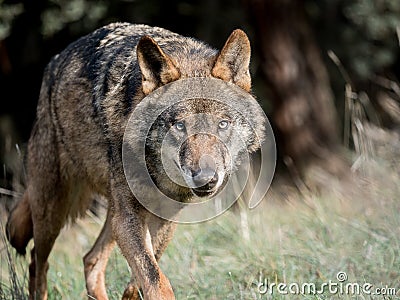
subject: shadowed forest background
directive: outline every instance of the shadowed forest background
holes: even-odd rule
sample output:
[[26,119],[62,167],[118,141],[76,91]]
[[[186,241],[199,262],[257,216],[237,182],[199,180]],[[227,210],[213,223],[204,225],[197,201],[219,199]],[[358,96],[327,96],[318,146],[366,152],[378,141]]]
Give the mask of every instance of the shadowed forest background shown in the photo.
[[[271,278],[278,282],[313,282],[320,284],[335,277],[339,271],[345,271],[353,282],[367,282],[395,287],[400,294],[400,202],[400,39],[400,1],[396,0],[168,0],[132,0],[116,1],[64,0],[36,1],[0,0],[0,224],[24,188],[24,153],[34,121],[43,71],[50,58],[64,49],[69,43],[101,26],[114,22],[142,23],[165,28],[182,35],[199,38],[219,50],[233,29],[241,28],[248,34],[252,47],[251,71],[254,94],[265,110],[274,130],[278,151],[277,175],[268,199],[255,213],[238,209],[210,222],[191,226],[181,226],[162,260],[162,267],[170,277],[178,299],[263,299],[255,289],[262,278]],[[50,299],[68,299],[74,295],[85,296],[81,257],[91,246],[102,221],[90,212],[86,221],[79,220],[69,236],[63,234],[57,243],[49,272]],[[0,235],[0,299],[23,299],[26,294],[26,260],[14,257]],[[124,260],[115,256],[111,261],[108,289],[112,299],[117,299],[129,277]],[[327,299],[326,295],[303,299]],[[319,193],[321,187],[330,190],[325,194]],[[71,243],[76,249],[71,256]]]
[[[354,131],[350,119],[353,106],[365,113],[365,120],[386,128],[394,128],[399,120],[399,91],[397,80],[400,71],[399,50],[400,18],[400,2],[396,0],[340,0],[304,1],[284,0],[185,1],[177,0],[166,1],[148,0],[102,1],[72,0],[32,1],[0,0],[0,72],[1,94],[0,126],[1,142],[0,162],[4,167],[1,175],[3,186],[9,184],[9,163],[16,144],[23,145],[27,142],[34,119],[43,70],[51,57],[64,49],[69,43],[103,25],[117,21],[140,23],[163,27],[183,35],[196,37],[207,42],[215,48],[220,48],[231,31],[236,28],[243,28],[250,37],[253,48],[251,67],[253,80],[253,91],[265,109],[273,125],[278,142],[278,151],[285,170],[300,171],[311,162],[327,164],[343,145],[354,149]],[[333,174],[343,171],[338,160],[333,159],[331,165],[324,166]]]

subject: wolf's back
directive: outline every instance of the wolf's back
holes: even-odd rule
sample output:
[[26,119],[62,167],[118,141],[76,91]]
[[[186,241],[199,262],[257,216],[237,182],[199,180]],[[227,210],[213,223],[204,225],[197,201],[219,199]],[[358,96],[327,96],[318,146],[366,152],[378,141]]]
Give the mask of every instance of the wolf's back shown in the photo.
[[79,39],[70,45],[62,52],[53,58],[53,63],[48,71],[55,74],[56,80],[64,80],[73,76],[77,76],[88,79],[94,96],[89,100],[93,104],[95,112],[101,109],[102,103],[110,93],[115,92],[119,86],[124,93],[118,96],[125,114],[129,113],[134,105],[133,100],[138,93],[141,86],[142,75],[137,60],[136,47],[141,37],[148,35],[155,40],[165,53],[174,58],[184,74],[184,70],[204,59],[216,55],[217,51],[204,43],[191,38],[187,38],[162,28],[125,23],[114,23],[103,27]]

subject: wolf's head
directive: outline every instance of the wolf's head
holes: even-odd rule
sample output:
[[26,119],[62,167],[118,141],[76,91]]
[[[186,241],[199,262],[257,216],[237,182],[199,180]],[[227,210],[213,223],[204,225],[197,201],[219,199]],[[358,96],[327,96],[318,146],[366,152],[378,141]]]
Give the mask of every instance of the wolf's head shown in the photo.
[[[240,163],[244,154],[251,152],[259,148],[259,141],[255,136],[254,130],[246,119],[248,115],[240,112],[235,106],[219,101],[215,99],[194,98],[190,99],[177,99],[176,103],[161,113],[151,127],[146,142],[146,163],[153,179],[164,193],[172,195],[193,194],[199,197],[212,196],[222,189],[230,175]],[[188,61],[184,62],[180,55],[169,50],[170,55],[166,54],[156,42],[151,37],[143,37],[140,41],[137,48],[138,62],[142,72],[142,90],[147,95],[170,82],[186,77],[196,77],[196,73],[203,75],[198,77],[214,77],[238,86],[244,92],[249,92],[251,88],[251,81],[249,72],[250,52],[250,44],[245,32],[236,29],[230,36],[221,51],[212,57],[203,56],[202,61],[193,60],[189,66]],[[227,90],[226,95],[231,91]]]
[[[167,177],[169,182],[182,187],[181,193],[188,189],[198,197],[212,196],[222,189],[231,174],[246,157],[247,153],[258,149],[260,141],[255,131],[246,119],[246,117],[234,108],[224,103],[215,100],[203,99],[189,99],[178,102],[163,112],[151,126],[146,142],[146,161],[154,181],[161,181]],[[177,190],[164,182],[159,184],[160,189],[166,188],[164,192],[173,192]]]

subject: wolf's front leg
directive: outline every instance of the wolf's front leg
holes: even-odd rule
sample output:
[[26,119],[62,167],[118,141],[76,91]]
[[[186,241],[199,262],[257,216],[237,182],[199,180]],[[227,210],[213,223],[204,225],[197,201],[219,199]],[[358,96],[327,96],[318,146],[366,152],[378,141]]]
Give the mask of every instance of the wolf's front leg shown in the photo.
[[107,217],[100,234],[91,250],[85,255],[84,259],[86,287],[88,293],[89,299],[104,300],[108,300],[105,284],[105,271],[109,257],[115,245],[114,239],[112,235],[111,220],[111,214],[109,210],[107,213]]
[[[147,220],[149,230],[151,237],[151,242],[154,255],[158,262],[164,251],[172,238],[174,232],[176,227],[176,223],[166,220],[160,218],[154,215],[150,215]],[[123,295],[122,300],[140,300],[139,292],[137,286],[137,279],[133,276],[130,282],[125,290]]]
[[149,213],[144,208],[128,209],[126,208],[122,211],[117,209],[114,213],[112,220],[112,227],[117,243],[128,262],[131,268],[133,273],[135,273],[138,285],[142,288],[145,300],[175,300],[173,291],[169,281],[159,268],[155,257],[149,229],[147,222],[149,218]]

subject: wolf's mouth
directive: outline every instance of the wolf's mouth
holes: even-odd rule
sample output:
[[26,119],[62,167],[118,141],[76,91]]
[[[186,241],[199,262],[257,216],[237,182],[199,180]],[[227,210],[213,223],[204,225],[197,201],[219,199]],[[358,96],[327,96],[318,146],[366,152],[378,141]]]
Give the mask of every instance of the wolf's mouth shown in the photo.
[[191,189],[194,194],[199,197],[205,197],[210,196],[216,191],[213,189],[207,189],[197,188],[193,188]]

